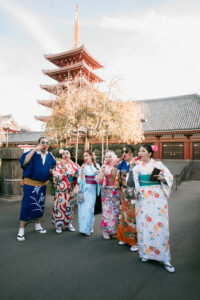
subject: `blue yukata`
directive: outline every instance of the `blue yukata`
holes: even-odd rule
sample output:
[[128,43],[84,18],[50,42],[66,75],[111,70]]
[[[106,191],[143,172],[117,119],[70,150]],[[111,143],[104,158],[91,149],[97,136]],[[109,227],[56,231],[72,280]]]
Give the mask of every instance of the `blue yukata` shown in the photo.
[[56,161],[51,153],[47,152],[45,157],[42,158],[42,155],[40,151],[36,151],[33,155],[28,164],[24,166],[24,163],[26,156],[29,152],[23,154],[20,159],[21,168],[23,169],[23,176],[25,179],[29,179],[38,181],[37,186],[24,183],[24,192],[22,200],[21,210],[20,217],[20,221],[33,220],[37,219],[42,217],[44,212],[45,197],[46,193],[46,182],[50,176],[49,169],[56,167]]
[[83,201],[80,203],[78,203],[78,220],[79,232],[86,234],[89,234],[94,224],[95,217],[94,216],[94,210],[96,199],[97,194],[99,194],[100,190],[100,186],[101,185],[97,184],[96,178],[98,171],[99,165],[97,165],[97,169],[92,163],[92,165],[86,164],[84,170],[84,176],[82,181],[81,178],[81,169],[80,167],[78,171],[79,175],[78,180],[79,188],[82,191],[83,195]]

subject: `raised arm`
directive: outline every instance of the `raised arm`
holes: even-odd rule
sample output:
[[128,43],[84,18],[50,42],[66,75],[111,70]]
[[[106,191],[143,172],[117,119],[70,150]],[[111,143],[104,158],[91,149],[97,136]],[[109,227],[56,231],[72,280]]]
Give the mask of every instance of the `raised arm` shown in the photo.
[[23,166],[26,166],[30,161],[32,157],[36,151],[40,151],[42,148],[43,147],[39,145],[37,146],[26,155]]

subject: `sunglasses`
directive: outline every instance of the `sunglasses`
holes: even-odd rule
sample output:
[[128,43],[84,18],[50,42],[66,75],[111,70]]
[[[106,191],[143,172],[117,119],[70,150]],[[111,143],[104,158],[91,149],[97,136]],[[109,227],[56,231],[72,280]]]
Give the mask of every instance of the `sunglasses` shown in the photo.
[[122,150],[122,153],[128,154],[130,152],[127,150]]
[[49,142],[47,141],[41,141],[41,143],[42,145],[47,144],[48,146]]

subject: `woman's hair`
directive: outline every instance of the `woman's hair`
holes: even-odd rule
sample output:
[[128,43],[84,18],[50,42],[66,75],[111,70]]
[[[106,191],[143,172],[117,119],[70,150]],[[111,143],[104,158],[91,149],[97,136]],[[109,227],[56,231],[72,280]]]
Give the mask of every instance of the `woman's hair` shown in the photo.
[[60,149],[59,152],[59,153],[61,156],[62,158],[62,153],[63,155],[64,151],[68,151],[70,153],[71,159],[73,155],[74,154],[72,150],[72,149],[64,147]]
[[141,146],[140,144],[140,149],[142,147],[146,149],[151,155],[150,157],[153,157],[153,154],[154,152],[152,148],[152,145],[148,144],[142,144]]
[[135,147],[132,145],[126,144],[126,146],[125,144],[123,148],[126,148],[129,152],[134,154],[135,152]]
[[92,161],[95,167],[97,168],[96,162],[94,158],[94,153],[90,150],[85,150],[87,151],[83,151],[85,152],[82,154],[87,153],[92,157]]
[[117,159],[117,155],[114,153],[115,152],[110,150],[106,152],[105,157],[107,154],[112,156],[112,160],[113,164]]

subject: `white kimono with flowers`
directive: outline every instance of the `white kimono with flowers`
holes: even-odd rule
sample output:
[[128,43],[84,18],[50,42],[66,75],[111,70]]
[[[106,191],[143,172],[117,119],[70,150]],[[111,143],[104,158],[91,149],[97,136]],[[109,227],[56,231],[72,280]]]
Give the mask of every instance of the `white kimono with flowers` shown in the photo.
[[[136,204],[136,219],[138,236],[139,254],[141,258],[146,258],[159,261],[165,262],[170,261],[169,233],[168,216],[168,205],[167,200],[173,181],[173,176],[167,168],[161,161],[156,161],[152,159],[147,163],[140,162],[140,164],[135,166],[133,170],[134,179],[135,183],[135,187],[139,192],[138,196],[138,200]],[[160,175],[164,177],[167,184],[156,185],[152,185],[140,186],[139,179],[139,175],[150,175],[155,167],[162,170],[161,171]]]

